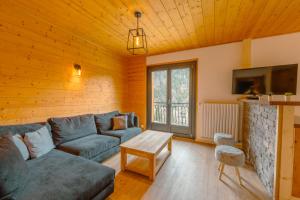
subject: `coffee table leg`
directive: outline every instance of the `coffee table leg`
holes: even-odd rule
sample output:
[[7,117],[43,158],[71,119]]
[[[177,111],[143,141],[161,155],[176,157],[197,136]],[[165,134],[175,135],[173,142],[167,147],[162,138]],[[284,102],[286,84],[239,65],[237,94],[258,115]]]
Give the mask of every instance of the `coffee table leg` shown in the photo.
[[152,182],[153,181],[155,180],[156,172],[156,159],[155,155],[154,155],[150,157],[149,160],[149,178]]
[[171,137],[168,143],[168,149],[171,155],[172,151],[172,139]]
[[124,171],[125,171],[125,169],[127,162],[127,154],[126,149],[125,149],[121,147],[121,170]]

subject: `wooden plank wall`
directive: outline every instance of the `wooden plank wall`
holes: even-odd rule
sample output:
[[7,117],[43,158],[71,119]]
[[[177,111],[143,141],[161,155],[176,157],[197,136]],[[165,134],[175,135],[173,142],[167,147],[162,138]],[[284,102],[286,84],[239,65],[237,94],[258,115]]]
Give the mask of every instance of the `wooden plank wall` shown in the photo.
[[[68,116],[89,113],[100,113],[115,110],[127,110],[127,74],[126,69],[127,60],[114,54],[110,51],[104,48],[99,44],[91,42],[88,37],[82,37],[58,25],[55,20],[50,20],[47,16],[42,13],[35,15],[24,7],[20,7],[12,1],[4,1],[0,3],[0,48],[0,125],[7,124],[23,123],[43,121],[50,117],[59,116]],[[73,74],[73,63],[79,63],[82,67],[82,76],[78,77]]]
[[130,111],[133,111],[139,116],[140,120],[140,124],[144,126],[146,129],[146,76],[147,72],[146,62],[146,58],[143,56],[134,56],[136,57],[129,58],[127,62],[128,68],[128,97],[129,103],[128,107]]

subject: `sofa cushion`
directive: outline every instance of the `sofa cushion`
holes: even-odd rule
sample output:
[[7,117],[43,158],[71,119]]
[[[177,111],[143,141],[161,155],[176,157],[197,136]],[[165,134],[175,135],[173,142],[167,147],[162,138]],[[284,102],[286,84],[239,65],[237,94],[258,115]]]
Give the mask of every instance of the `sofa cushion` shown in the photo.
[[95,124],[94,117],[94,116],[90,114],[86,114],[88,115],[82,115],[70,117],[57,118],[53,118],[49,119],[49,122],[51,126],[52,130],[52,134],[54,141],[55,145],[58,145],[79,138],[89,135],[98,133],[97,132]]
[[76,155],[89,159],[92,159],[99,154],[108,150],[111,148],[119,145],[119,140],[116,138],[108,136],[94,134],[96,135],[92,135],[88,136],[59,145],[57,148],[63,151]]
[[25,184],[27,179],[28,167],[20,152],[16,146],[13,141],[12,135],[8,134],[9,135],[3,135],[3,137],[0,137],[0,199],[15,199],[15,195],[22,189]]
[[120,114],[119,113],[118,111],[114,111],[112,112],[100,114],[96,114],[94,115],[98,133],[101,133],[102,131],[111,130],[113,126],[112,119],[114,117]]
[[22,192],[18,194],[17,199],[28,200],[39,200],[43,199],[54,200],[58,199],[71,200],[82,200],[91,199],[100,193],[108,187],[114,182],[114,177],[115,171],[112,169],[95,162],[54,149],[48,153],[36,159],[27,161],[30,170],[29,175],[31,178]]
[[12,135],[19,134],[23,136],[28,132],[32,132],[37,130],[43,127],[44,126],[46,126],[50,132],[51,134],[51,129],[50,125],[46,122],[42,122],[38,123],[34,123],[28,124],[16,125],[0,126],[0,136],[8,132],[12,133]]
[[116,146],[112,148],[111,148],[108,150],[99,154],[91,159],[92,160],[96,162],[100,162],[100,163],[107,159],[111,157],[115,154],[119,152],[120,152],[120,146],[118,146],[120,145]]
[[141,133],[142,131],[141,129],[137,127],[132,127],[134,128],[129,128],[122,130],[115,130],[105,131],[101,134],[115,137],[118,137],[119,138],[121,143],[122,143],[128,140]]

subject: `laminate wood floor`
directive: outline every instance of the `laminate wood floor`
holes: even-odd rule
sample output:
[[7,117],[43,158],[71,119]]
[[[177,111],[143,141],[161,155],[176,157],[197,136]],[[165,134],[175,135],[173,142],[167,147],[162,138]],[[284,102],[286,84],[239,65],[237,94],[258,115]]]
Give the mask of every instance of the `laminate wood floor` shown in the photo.
[[[186,141],[174,140],[173,145],[173,150],[172,154],[166,161],[157,175],[156,179],[153,183],[146,177],[133,173],[120,171],[120,153],[107,160],[103,164],[116,169],[116,173],[115,192],[107,199],[112,200],[137,200],[141,199],[150,200],[267,200],[271,199],[268,195],[264,187],[252,167],[248,166],[244,166],[240,170],[244,186],[240,187],[233,167],[226,166],[224,170],[225,174],[220,182],[218,178],[218,163],[214,158],[214,147],[209,145],[203,145]],[[127,160],[135,163],[135,158],[131,156]],[[144,168],[148,163],[141,164],[140,159],[137,163]]]

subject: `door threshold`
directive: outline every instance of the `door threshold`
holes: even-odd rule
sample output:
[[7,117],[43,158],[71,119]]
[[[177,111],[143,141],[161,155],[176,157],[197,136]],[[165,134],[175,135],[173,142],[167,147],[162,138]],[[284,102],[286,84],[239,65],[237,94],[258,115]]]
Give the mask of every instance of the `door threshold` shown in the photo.
[[196,142],[195,139],[183,137],[175,136],[173,136],[173,139],[183,141],[190,142],[194,142],[192,143]]

